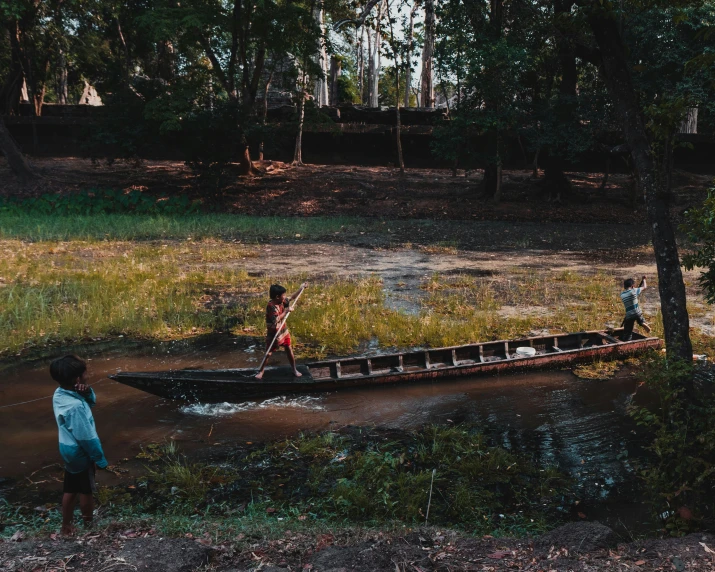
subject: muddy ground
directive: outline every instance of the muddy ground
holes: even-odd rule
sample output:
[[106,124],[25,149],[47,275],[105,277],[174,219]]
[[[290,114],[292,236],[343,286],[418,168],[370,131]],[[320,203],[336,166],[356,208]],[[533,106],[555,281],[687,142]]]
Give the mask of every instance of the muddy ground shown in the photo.
[[[557,199],[544,193],[543,187],[528,170],[504,171],[502,202],[494,204],[480,196],[481,171],[458,171],[455,178],[449,170],[427,169],[409,169],[403,178],[395,168],[329,165],[311,165],[292,167],[284,163],[268,161],[256,164],[263,174],[255,177],[238,177],[230,165],[219,181],[202,177],[180,161],[116,162],[110,165],[79,158],[33,158],[33,163],[44,178],[28,187],[22,188],[11,175],[4,161],[0,160],[0,195],[34,195],[59,192],[68,193],[95,188],[137,189],[161,196],[187,194],[225,212],[259,215],[306,216],[378,216],[385,219],[488,220],[544,222],[638,223],[646,219],[643,204],[632,205],[629,199],[630,177],[624,174],[611,174],[605,193],[599,190],[603,176],[599,173],[568,172],[574,191]],[[701,201],[714,176],[677,171],[672,205],[677,214],[689,205]]]
[[247,538],[240,533],[234,542],[215,545],[210,537],[194,538],[190,532],[183,538],[161,538],[152,530],[116,528],[98,533],[88,533],[76,539],[67,540],[54,536],[44,539],[0,542],[0,570],[11,572],[59,571],[168,572],[214,571],[231,572],[247,571],[282,572],[309,570],[315,572],[362,572],[495,571],[512,570],[554,572],[606,570],[689,571],[711,571],[715,569],[715,535],[694,534],[678,539],[623,541],[608,528],[596,523],[573,523],[554,530],[537,539],[498,539],[490,537],[476,538],[452,531],[432,528],[406,529],[398,534],[363,530],[335,530],[318,534],[295,533],[288,531],[278,539]]

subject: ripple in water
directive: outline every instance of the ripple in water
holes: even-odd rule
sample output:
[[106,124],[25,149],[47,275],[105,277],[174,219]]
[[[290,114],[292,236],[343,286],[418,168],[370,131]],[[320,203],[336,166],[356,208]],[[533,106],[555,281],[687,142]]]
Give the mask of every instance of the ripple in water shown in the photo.
[[184,406],[179,410],[183,413],[193,415],[210,417],[217,416],[225,416],[246,411],[258,409],[288,408],[312,410],[313,411],[324,411],[325,407],[320,404],[321,400],[319,397],[304,396],[292,398],[288,398],[284,396],[280,396],[259,402],[254,402],[250,401],[239,403],[231,403],[227,402],[212,404],[197,403]]

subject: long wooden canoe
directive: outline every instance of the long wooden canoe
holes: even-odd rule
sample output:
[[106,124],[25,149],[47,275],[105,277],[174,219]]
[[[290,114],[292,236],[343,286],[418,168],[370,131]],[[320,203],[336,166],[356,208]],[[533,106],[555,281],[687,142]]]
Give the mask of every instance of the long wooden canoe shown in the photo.
[[[354,357],[313,362],[298,366],[303,377],[295,378],[289,367],[267,367],[262,381],[254,378],[257,369],[179,370],[148,372],[121,372],[108,377],[122,383],[165,398],[207,402],[241,401],[250,398],[299,393],[319,392],[352,387],[421,381],[436,381],[446,378],[510,372],[520,370],[559,367],[581,362],[616,359],[661,346],[661,340],[634,333],[632,341],[622,342],[617,338],[621,332],[594,331],[497,341],[442,348],[417,350],[369,357]],[[517,352],[517,348],[532,348],[533,357],[521,357]]]

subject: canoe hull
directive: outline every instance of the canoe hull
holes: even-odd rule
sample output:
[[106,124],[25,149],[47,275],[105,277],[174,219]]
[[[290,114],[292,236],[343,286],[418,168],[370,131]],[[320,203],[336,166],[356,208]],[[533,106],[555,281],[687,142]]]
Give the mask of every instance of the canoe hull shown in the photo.
[[[165,398],[187,401],[218,402],[234,402],[280,395],[323,392],[346,388],[403,383],[431,382],[460,377],[496,374],[562,367],[585,362],[620,359],[661,346],[660,339],[634,335],[634,341],[618,342],[603,332],[584,332],[576,334],[495,342],[386,355],[373,358],[350,358],[311,363],[299,366],[302,377],[294,378],[289,367],[267,367],[262,381],[254,379],[256,369],[198,370],[182,370],[137,373],[121,372],[110,377],[122,383]],[[516,357],[509,351],[518,344],[530,345],[541,349],[534,357]],[[563,349],[559,349],[559,340],[578,340],[579,344],[601,341],[600,345]],[[486,354],[503,343],[503,357]],[[555,340],[551,346],[538,343],[544,340]],[[475,359],[458,359],[462,356],[470,356]],[[381,370],[379,364],[386,364]]]

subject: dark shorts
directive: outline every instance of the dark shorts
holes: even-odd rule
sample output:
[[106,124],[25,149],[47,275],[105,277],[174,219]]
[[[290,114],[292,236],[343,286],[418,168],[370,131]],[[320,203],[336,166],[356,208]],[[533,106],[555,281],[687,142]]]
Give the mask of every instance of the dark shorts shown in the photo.
[[632,337],[633,330],[635,322],[642,326],[646,324],[642,314],[641,314],[637,316],[628,317],[624,318],[623,325],[624,329],[622,337],[622,341],[630,341]]
[[73,494],[85,494],[89,495],[97,492],[95,481],[95,472],[94,467],[91,467],[79,473],[71,473],[65,470],[64,483],[63,492]]

